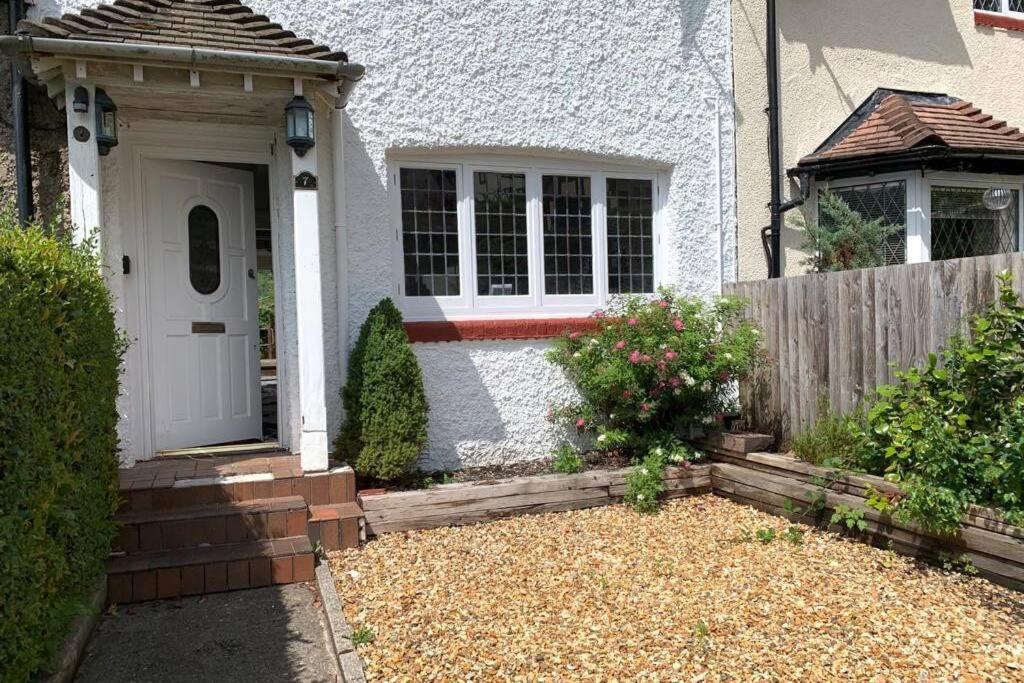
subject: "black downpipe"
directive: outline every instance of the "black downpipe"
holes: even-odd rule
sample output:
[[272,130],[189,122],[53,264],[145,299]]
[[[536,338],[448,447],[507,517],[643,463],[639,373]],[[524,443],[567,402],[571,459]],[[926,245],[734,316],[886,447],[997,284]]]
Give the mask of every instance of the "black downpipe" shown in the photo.
[[[31,181],[32,175],[28,125],[27,120],[27,101],[25,97],[25,80],[15,60],[11,59],[11,89],[13,140],[16,170],[18,218],[22,225],[27,225],[31,219],[34,212]],[[24,0],[9,0],[9,14],[10,30],[12,34],[16,31],[18,23],[24,18],[25,12]]]
[[768,101],[768,144],[771,190],[771,197],[769,206],[771,224],[762,231],[762,239],[765,246],[769,278],[781,277],[782,267],[781,239],[782,219],[782,204],[781,195],[782,177],[780,143],[780,106],[776,0],[767,0],[767,29],[766,52]]

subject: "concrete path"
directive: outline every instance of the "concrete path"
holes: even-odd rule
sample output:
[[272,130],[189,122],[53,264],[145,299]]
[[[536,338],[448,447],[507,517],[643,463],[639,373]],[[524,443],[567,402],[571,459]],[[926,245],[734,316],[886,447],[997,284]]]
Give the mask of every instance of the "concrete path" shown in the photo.
[[181,683],[284,682],[336,683],[338,676],[328,650],[318,595],[306,584],[289,585],[121,607],[113,614],[103,615],[75,679],[80,683]]

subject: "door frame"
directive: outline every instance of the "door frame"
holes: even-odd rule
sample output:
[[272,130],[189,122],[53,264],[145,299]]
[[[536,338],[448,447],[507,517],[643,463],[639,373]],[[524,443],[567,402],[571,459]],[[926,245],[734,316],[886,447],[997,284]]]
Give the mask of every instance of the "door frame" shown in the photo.
[[[277,180],[280,175],[279,157],[274,154],[276,131],[272,127],[166,121],[147,121],[135,123],[121,135],[121,152],[117,157],[116,187],[121,190],[114,203],[118,216],[107,224],[118,229],[105,231],[106,262],[112,269],[121,265],[121,253],[132,259],[131,275],[118,277],[120,269],[113,271],[111,281],[121,285],[111,289],[124,310],[124,327],[132,344],[124,361],[126,391],[130,398],[123,419],[134,461],[155,457],[155,409],[152,392],[153,360],[147,332],[150,328],[148,277],[138,277],[138,273],[147,273],[148,236],[145,229],[143,198],[143,162],[148,159],[185,161],[258,164],[268,166],[273,276],[275,284],[275,334],[281,349],[288,349],[289,341],[281,313],[284,273],[281,262],[281,189]],[[279,444],[287,450],[290,446],[290,416],[292,412],[287,397],[287,353],[279,353],[277,411]]]

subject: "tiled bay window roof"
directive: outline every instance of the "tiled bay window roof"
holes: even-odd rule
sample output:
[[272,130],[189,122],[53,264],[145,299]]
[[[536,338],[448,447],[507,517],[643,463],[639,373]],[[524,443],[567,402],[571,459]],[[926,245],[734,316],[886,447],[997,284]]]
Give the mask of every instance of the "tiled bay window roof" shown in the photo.
[[863,104],[813,153],[800,160],[799,166],[820,166],[835,162],[877,158],[929,149],[944,148],[956,152],[973,152],[991,154],[1024,155],[1024,133],[991,116],[969,102],[941,94],[906,92],[879,89]]
[[256,14],[249,8],[234,0],[116,0],[112,3],[56,17],[22,21],[17,28],[20,35],[73,40],[175,46],[232,51],[339,62],[347,62],[346,54],[297,36],[263,15]]

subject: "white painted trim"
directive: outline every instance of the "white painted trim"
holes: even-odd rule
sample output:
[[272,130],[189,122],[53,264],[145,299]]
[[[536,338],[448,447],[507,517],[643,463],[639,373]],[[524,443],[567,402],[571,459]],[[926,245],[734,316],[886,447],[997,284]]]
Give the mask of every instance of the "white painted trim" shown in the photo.
[[[584,316],[609,302],[608,281],[606,185],[608,177],[648,180],[652,183],[653,230],[654,256],[653,261],[655,289],[664,282],[666,248],[661,245],[663,230],[665,173],[659,169],[585,159],[548,159],[511,154],[501,155],[409,152],[390,156],[387,165],[387,184],[392,227],[394,231],[393,252],[395,266],[394,295],[407,321],[558,317],[565,316]],[[407,297],[404,292],[404,251],[401,238],[401,204],[399,173],[401,168],[429,168],[455,171],[458,200],[460,267],[460,295],[444,297]],[[480,170],[526,174],[529,272],[530,294],[502,297],[476,295],[476,254],[472,184],[474,173]],[[541,185],[542,175],[586,175],[591,178],[594,293],[589,295],[547,295],[544,291]]]
[[[66,108],[68,151],[70,208],[74,242],[80,243],[94,233],[100,242],[96,246],[98,250],[102,249],[102,235],[103,219],[101,189],[102,181],[99,150],[96,139],[96,118],[95,85],[86,81],[70,79],[66,83],[65,98],[66,103],[74,103],[74,90],[80,86],[87,88],[89,104],[88,112],[78,114],[71,105]],[[81,143],[75,138],[74,131],[80,127],[89,133],[87,139]],[[84,62],[76,65],[76,74],[84,79],[85,71]]]
[[[301,424],[301,442],[299,446],[302,468],[306,471],[322,471],[328,468],[328,444],[326,419],[325,352],[323,325],[319,203],[319,189],[296,189],[293,184],[291,189],[293,206],[293,231],[295,243],[295,284]],[[302,157],[290,150],[292,178],[306,171],[318,177],[318,154],[315,146]]]
[[[142,334],[149,326],[148,290],[145,277],[135,277],[147,271],[145,234],[137,226],[144,225],[141,171],[144,158],[261,164],[268,165],[273,249],[276,255],[282,253],[278,246],[284,226],[277,211],[283,189],[276,181],[279,160],[271,153],[276,134],[272,128],[229,124],[204,124],[163,121],[141,121],[122,132],[117,154],[123,154],[119,177],[120,225],[109,226],[107,230],[119,230],[124,253],[133,261],[132,275],[124,276],[124,304],[127,335],[137,347],[138,356],[128,369],[128,381],[134,412],[130,419],[133,447],[141,460],[154,456],[153,403],[149,381],[152,376],[150,352]],[[291,449],[289,423],[292,412],[286,391],[278,391],[278,422],[279,440],[283,448]],[[281,282],[288,274],[283,272],[279,257],[274,257],[275,301],[282,302]],[[282,349],[291,343],[279,314],[276,318],[276,335]],[[278,362],[278,387],[285,387],[288,369],[285,363]],[[110,259],[120,261],[120,255],[111,255]]]

